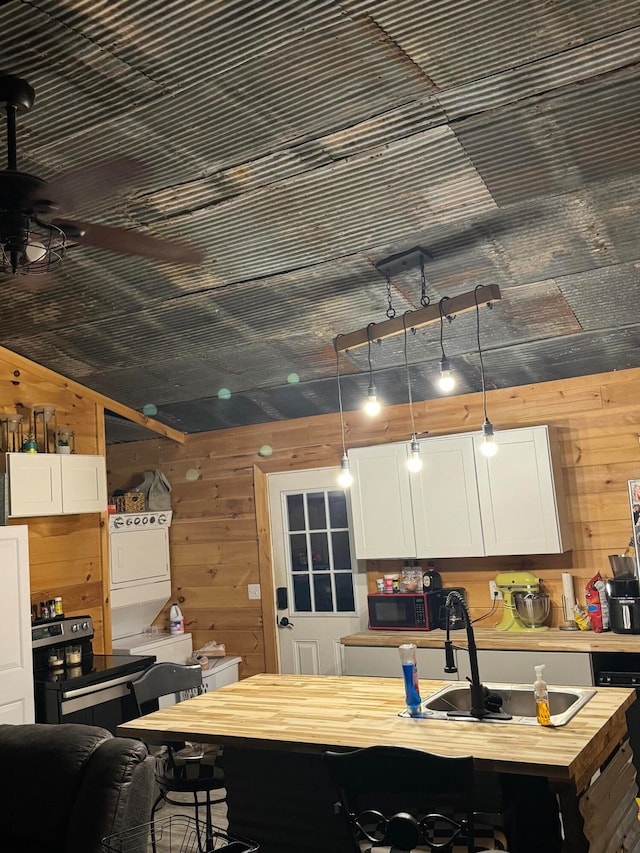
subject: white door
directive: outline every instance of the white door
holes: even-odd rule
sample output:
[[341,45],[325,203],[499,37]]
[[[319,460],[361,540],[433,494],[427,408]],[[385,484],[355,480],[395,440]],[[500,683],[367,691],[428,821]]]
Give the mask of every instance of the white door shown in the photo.
[[349,527],[348,493],[336,484],[338,468],[268,475],[274,573],[278,626],[277,630],[280,673],[338,675],[343,673],[341,637],[366,628],[366,570],[363,563],[360,568],[352,557],[353,552]]
[[28,540],[28,530],[27,525],[0,527],[0,598],[3,608],[3,615],[0,621],[0,724],[12,724],[33,723],[35,719],[34,711],[30,603]]

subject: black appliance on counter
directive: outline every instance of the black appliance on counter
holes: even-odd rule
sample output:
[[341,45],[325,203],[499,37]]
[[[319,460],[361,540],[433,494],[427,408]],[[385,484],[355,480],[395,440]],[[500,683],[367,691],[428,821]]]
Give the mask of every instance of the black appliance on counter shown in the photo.
[[[387,593],[371,594],[367,595],[368,611],[368,627],[373,630],[392,630],[427,631],[446,628],[446,615],[445,604],[448,594],[454,590],[465,596],[465,588],[457,587],[435,589],[420,593]],[[450,618],[450,628],[454,630],[464,627],[464,621],[458,604],[454,604]]]
[[94,627],[90,616],[78,616],[35,621],[32,625],[32,638],[35,708],[35,721],[41,723],[82,723],[104,727],[113,733],[120,723],[138,716],[133,699],[126,685],[140,675],[155,662],[155,656],[110,655],[93,654]]
[[606,581],[606,591],[609,610],[611,630],[615,633],[623,633],[640,634],[640,583],[636,577],[616,577]]

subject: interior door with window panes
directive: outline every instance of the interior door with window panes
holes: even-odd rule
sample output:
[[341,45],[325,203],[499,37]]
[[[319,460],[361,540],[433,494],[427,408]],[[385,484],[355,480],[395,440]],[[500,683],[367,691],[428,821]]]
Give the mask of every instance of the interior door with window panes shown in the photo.
[[353,560],[349,526],[348,494],[336,484],[337,469],[318,469],[309,471],[269,476],[269,487],[278,628],[280,672],[300,674],[342,674],[341,637],[365,628],[366,575]]

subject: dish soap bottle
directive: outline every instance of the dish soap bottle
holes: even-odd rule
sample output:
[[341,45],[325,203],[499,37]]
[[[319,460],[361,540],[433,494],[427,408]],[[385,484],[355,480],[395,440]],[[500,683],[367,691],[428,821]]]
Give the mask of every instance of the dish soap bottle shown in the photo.
[[180,607],[176,602],[171,605],[169,617],[170,627],[170,634],[180,634],[184,633],[184,619]]
[[535,666],[536,676],[536,680],[534,684],[534,695],[536,707],[536,714],[537,722],[543,726],[552,726],[551,721],[547,685],[543,677],[544,664]]

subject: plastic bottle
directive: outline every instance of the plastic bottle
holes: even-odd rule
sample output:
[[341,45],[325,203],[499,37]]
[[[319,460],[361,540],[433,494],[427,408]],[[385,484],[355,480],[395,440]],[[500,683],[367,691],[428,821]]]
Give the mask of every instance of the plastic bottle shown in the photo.
[[399,646],[399,651],[402,664],[403,676],[404,681],[406,706],[410,716],[421,716],[422,711],[421,700],[419,690],[416,653],[416,644],[404,644]]
[[178,604],[174,602],[171,606],[169,615],[170,627],[170,634],[180,634],[184,633],[184,619],[180,608]]
[[552,726],[551,722],[547,684],[544,680],[543,676],[544,664],[535,666],[536,678],[534,685],[534,695],[536,707],[536,712],[537,722],[543,726]]

